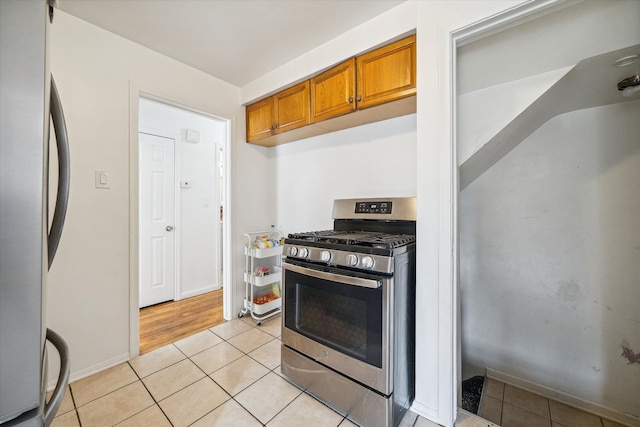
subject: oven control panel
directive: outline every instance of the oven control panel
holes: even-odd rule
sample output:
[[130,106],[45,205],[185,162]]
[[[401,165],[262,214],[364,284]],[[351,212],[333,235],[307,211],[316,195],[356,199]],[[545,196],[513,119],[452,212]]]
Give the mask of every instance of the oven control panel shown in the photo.
[[391,214],[393,202],[389,201],[380,201],[376,202],[370,201],[358,201],[355,205],[355,214]]
[[332,266],[356,268],[381,273],[394,273],[393,257],[370,254],[362,254],[330,249],[311,247],[297,246],[285,243],[284,248],[284,254],[290,258],[327,264]]
[[333,205],[332,219],[337,220],[343,220],[356,219],[358,220],[369,219],[389,221],[389,220],[400,221],[416,221],[417,217],[417,199],[414,197],[393,197],[383,196],[376,198],[335,199]]

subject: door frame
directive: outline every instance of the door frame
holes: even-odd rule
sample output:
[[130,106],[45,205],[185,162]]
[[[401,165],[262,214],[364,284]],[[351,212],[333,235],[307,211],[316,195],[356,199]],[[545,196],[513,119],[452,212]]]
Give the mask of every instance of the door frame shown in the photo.
[[[180,211],[178,200],[179,189],[178,182],[175,178],[180,176],[181,154],[180,146],[178,143],[179,139],[179,135],[170,132],[144,127],[138,129],[138,134],[143,133],[173,140],[174,142],[174,180],[173,184],[174,188],[173,208],[174,222],[174,252],[173,256],[174,268],[174,287],[173,298],[176,302],[180,297],[181,293],[180,270],[180,247],[181,227],[175,227],[175,224],[180,224]],[[138,244],[138,267],[140,266],[140,253]],[[140,158],[138,155],[137,169],[139,172],[139,166]],[[139,181],[138,183],[138,211],[139,209]],[[138,138],[138,153],[140,152],[139,149],[140,140]],[[137,233],[139,239],[140,229]],[[139,304],[139,291],[138,293],[138,306]],[[140,289],[138,281],[138,290]],[[140,273],[138,268],[138,274]]]
[[[222,262],[227,265],[223,270],[223,318],[229,320],[233,318],[234,296],[232,281],[231,231],[232,227],[231,204],[231,143],[232,131],[235,120],[218,116],[212,113],[189,106],[187,101],[182,101],[158,88],[152,88],[130,80],[129,85],[129,357],[133,358],[139,355],[139,229],[139,150],[139,101],[141,97],[153,100],[188,111],[218,120],[225,124],[224,153],[225,158],[224,183],[224,195],[225,217],[223,223],[223,241]],[[179,265],[175,272],[178,274]],[[180,217],[176,216],[176,222]]]
[[456,130],[457,122],[457,48],[467,43],[481,39],[502,30],[519,24],[545,13],[552,13],[562,8],[577,4],[566,0],[523,0],[512,7],[489,16],[483,11],[480,16],[471,16],[461,17],[457,22],[446,22],[437,28],[437,61],[439,70],[437,104],[437,123],[444,123],[439,128],[437,142],[439,155],[436,163],[440,172],[438,183],[438,203],[441,215],[438,227],[440,237],[438,241],[439,265],[439,284],[441,295],[438,304],[438,353],[439,365],[438,394],[443,398],[438,400],[437,415],[427,410],[422,412],[446,426],[453,426],[457,417],[460,403],[462,382],[459,277],[459,234],[458,214],[459,184],[457,151],[458,147]]

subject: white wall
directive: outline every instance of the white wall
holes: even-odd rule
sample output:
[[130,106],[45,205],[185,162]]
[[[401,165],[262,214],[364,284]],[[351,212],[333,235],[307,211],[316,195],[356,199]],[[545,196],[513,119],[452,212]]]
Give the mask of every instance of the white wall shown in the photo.
[[470,377],[488,367],[624,413],[640,416],[640,367],[621,356],[624,345],[640,352],[640,285],[640,146],[637,141],[640,130],[640,100],[569,113],[553,118],[460,194],[460,249],[464,377]]
[[[273,185],[269,185],[269,162],[256,161],[266,152],[244,145],[244,112],[239,102],[240,92],[238,88],[84,22],[57,10],[51,36],[51,65],[65,110],[71,148],[71,185],[68,215],[58,254],[50,274],[47,309],[48,324],[65,337],[71,350],[72,380],[128,359],[129,355],[138,352],[130,340],[131,317],[136,309],[129,291],[137,292],[136,246],[130,239],[136,233],[137,221],[129,221],[132,208],[130,197],[136,196],[137,176],[130,176],[130,164],[137,164],[137,123],[137,91],[141,90],[205,113],[231,120],[231,153],[236,161],[231,165],[234,193],[243,195],[239,200],[234,198],[229,209],[233,230],[245,228],[244,220],[252,227],[248,201],[270,199]],[[94,169],[111,171],[111,190],[94,189]],[[234,242],[234,268],[242,269],[242,234],[232,230]],[[246,183],[254,174],[263,178]]]
[[460,95],[457,97],[458,165],[463,165],[469,158],[486,144],[504,128],[516,118],[553,85],[570,71],[571,67],[552,71]]
[[[314,72],[404,33],[417,29],[418,109],[415,119],[403,118],[388,122],[395,128],[386,129],[382,123],[308,139],[272,149],[271,153],[277,153],[277,217],[276,223],[287,232],[331,227],[331,201],[337,197],[352,197],[391,193],[395,195],[412,195],[413,190],[418,198],[417,287],[417,304],[419,308],[416,342],[416,396],[413,408],[422,415],[443,425],[452,425],[455,415],[455,351],[453,325],[453,272],[452,185],[453,170],[451,141],[442,134],[452,122],[445,113],[450,110],[441,101],[448,100],[446,88],[440,86],[451,63],[450,51],[446,49],[450,32],[481,20],[522,3],[522,1],[439,1],[419,2],[410,0],[251,83],[243,88],[242,99],[244,103],[261,97]],[[333,162],[343,162],[324,155],[325,148],[338,154],[394,165],[415,164],[415,183],[411,182],[413,171],[409,168],[399,170],[398,179],[382,180],[371,172],[356,166],[374,185],[358,182],[358,173],[333,167]],[[400,161],[396,162],[394,142],[401,142]],[[411,153],[410,140],[415,131],[415,151]],[[379,130],[384,137],[379,140],[373,133]],[[323,185],[323,180],[332,183],[333,187]],[[415,130],[407,120],[415,120]]]
[[416,197],[416,114],[401,117],[298,141],[276,147],[277,161],[278,227],[286,233],[334,228],[331,216],[334,199],[361,197]]
[[[217,162],[217,147],[226,145],[226,121],[198,114],[155,101],[142,98],[140,102],[139,115],[139,125],[142,130],[159,131],[159,135],[171,134],[176,140],[176,182],[189,181],[192,187],[184,188],[178,187],[176,200],[179,211],[175,230],[178,237],[178,262],[180,299],[185,298],[220,288],[219,277],[220,234],[219,219],[219,168]],[[199,131],[200,140],[196,143],[186,140],[186,129]]]

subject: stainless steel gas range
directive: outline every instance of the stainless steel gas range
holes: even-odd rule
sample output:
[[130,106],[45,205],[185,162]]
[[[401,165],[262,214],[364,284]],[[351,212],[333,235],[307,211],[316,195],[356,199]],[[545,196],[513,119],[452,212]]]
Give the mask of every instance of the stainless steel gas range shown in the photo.
[[414,399],[415,353],[415,252],[416,198],[367,199],[343,199],[334,201],[333,216],[335,229],[291,234],[285,240],[283,268],[283,285],[282,373],[295,383],[360,425],[375,427],[397,426]]

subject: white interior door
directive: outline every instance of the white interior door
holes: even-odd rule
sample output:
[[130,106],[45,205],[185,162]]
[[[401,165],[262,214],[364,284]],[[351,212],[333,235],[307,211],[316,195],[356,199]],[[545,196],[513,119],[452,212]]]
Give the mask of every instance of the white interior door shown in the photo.
[[175,293],[175,165],[175,140],[170,138],[140,132],[139,137],[139,214],[140,222],[139,227],[140,275],[139,306],[143,307],[174,299]]

